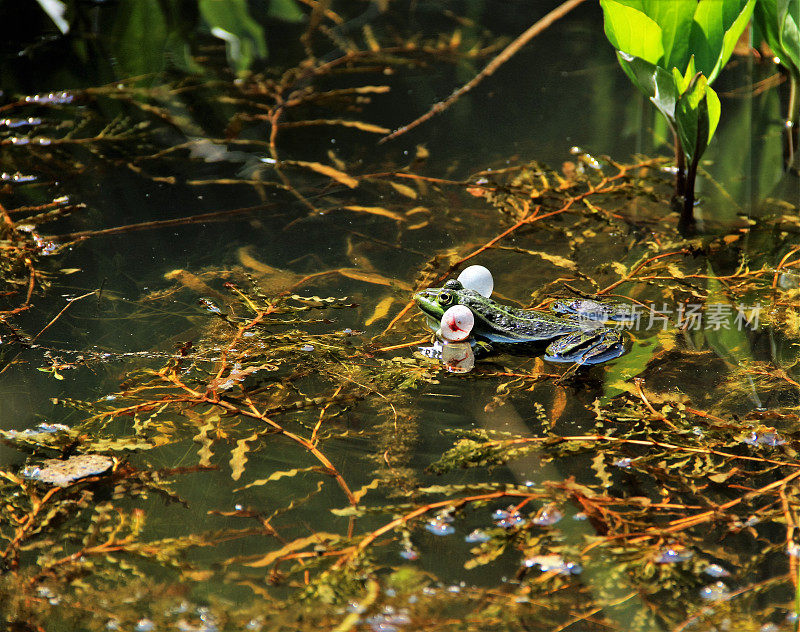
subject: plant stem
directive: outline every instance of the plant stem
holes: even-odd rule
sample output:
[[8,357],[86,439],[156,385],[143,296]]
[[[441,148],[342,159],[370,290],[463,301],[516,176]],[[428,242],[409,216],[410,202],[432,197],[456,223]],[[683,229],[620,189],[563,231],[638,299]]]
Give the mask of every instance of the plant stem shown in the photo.
[[677,197],[681,197],[685,196],[686,186],[686,173],[685,156],[677,132],[673,131],[674,137],[674,142],[676,165],[675,196]]
[[695,196],[694,192],[697,170],[699,163],[699,157],[696,157],[691,163],[686,174],[685,186],[683,198],[683,205],[679,222],[678,227],[682,235],[687,236],[694,234],[696,231],[696,221],[694,215],[694,206]]
[[800,97],[798,87],[798,78],[795,74],[790,72],[789,74],[790,90],[789,102],[786,125],[788,156],[787,164],[791,166],[798,144],[798,125],[800,125]]

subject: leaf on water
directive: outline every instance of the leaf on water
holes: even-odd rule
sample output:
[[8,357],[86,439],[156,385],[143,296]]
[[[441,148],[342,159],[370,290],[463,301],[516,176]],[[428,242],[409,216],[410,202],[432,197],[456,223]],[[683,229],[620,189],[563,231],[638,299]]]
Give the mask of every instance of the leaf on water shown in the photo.
[[232,491],[237,492],[256,486],[262,486],[270,482],[278,480],[282,478],[293,477],[300,473],[304,472],[319,471],[319,467],[313,466],[312,467],[298,468],[273,472],[269,477],[256,480],[242,487],[237,488]]
[[505,551],[506,545],[505,541],[499,542],[489,542],[478,548],[479,552],[469,560],[464,563],[464,569],[469,570],[490,563],[501,555]]
[[418,195],[417,191],[413,188],[407,185],[391,181],[388,183],[400,194],[411,199],[417,199]]
[[391,286],[396,286],[402,289],[410,291],[412,287],[405,282],[383,276],[377,273],[369,272],[354,268],[341,268],[336,271],[343,276],[348,278],[378,285]]
[[357,179],[333,167],[316,162],[286,160],[288,161],[282,161],[282,164],[288,164],[302,167],[310,169],[316,172],[329,177],[347,186],[352,189],[357,187],[359,183]]
[[192,437],[193,441],[201,444],[198,454],[200,458],[199,465],[206,466],[210,466],[210,459],[213,454],[211,447],[214,441],[208,436],[208,432],[214,428],[219,421],[219,415],[213,415],[208,418],[208,422],[200,428],[198,434]]
[[333,297],[327,297],[323,298],[315,295],[310,297],[304,297],[293,293],[289,298],[302,303],[307,306],[316,308],[331,307],[349,307],[353,305],[352,303],[348,303],[348,298],[346,297],[339,298]]
[[378,320],[385,318],[388,314],[392,305],[396,299],[392,296],[387,296],[378,303],[373,313],[364,323],[365,326],[369,326]]
[[526,253],[532,255],[537,256],[557,266],[573,270],[577,268],[576,263],[567,258],[539,251],[524,250]]
[[669,275],[675,278],[685,278],[684,274],[676,264],[671,263],[666,266],[667,271]]
[[382,481],[378,477],[371,482],[363,486],[359,489],[353,492],[353,496],[355,503],[360,502],[361,498],[370,490],[377,489]]
[[550,421],[551,427],[558,421],[566,408],[567,398],[566,390],[561,386],[557,386],[554,393],[553,404],[550,413]]
[[622,263],[614,261],[610,263],[611,268],[618,274],[623,277],[628,274],[628,270]]
[[245,465],[248,460],[246,455],[249,450],[248,443],[258,438],[259,434],[256,432],[246,438],[237,441],[237,446],[232,450],[230,462],[229,462],[232,470],[231,477],[234,480],[238,480],[245,469]]
[[426,226],[430,223],[431,217],[431,211],[427,207],[421,206],[417,206],[405,212],[406,219],[414,215],[424,214],[425,216],[415,223],[407,225],[407,230],[417,230]]
[[389,218],[401,222],[406,220],[405,216],[401,214],[383,207],[354,205],[348,205],[343,207],[346,210],[362,213],[370,214]]
[[135,438],[99,439],[91,440],[91,446],[93,450],[107,452],[147,450],[152,448],[156,445],[163,445],[171,440],[165,435],[156,436],[152,441],[146,441],[140,438]]
[[270,565],[281,557],[305,548],[310,545],[315,545],[338,540],[341,536],[335,534],[324,532],[318,532],[313,535],[295,540],[287,544],[281,548],[266,555],[257,561],[245,564],[247,567],[260,568]]
[[354,128],[365,132],[383,134],[388,133],[392,130],[373,124],[354,120],[340,119],[315,119],[313,120],[306,120],[279,124],[279,127],[284,128],[312,126],[326,125],[333,126],[338,126]]
[[608,488],[612,486],[611,477],[604,463],[604,456],[602,452],[600,452],[592,459],[591,466],[604,487]]

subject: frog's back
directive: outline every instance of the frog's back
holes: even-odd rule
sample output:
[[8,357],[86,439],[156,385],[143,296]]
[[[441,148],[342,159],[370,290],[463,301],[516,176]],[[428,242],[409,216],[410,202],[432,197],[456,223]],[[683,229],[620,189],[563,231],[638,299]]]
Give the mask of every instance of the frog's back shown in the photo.
[[459,293],[459,303],[466,306],[473,312],[476,321],[473,334],[481,338],[494,342],[505,342],[509,343],[543,341],[581,330],[581,325],[573,320],[565,319],[549,313],[533,310],[526,310],[499,304],[473,291],[463,290]]

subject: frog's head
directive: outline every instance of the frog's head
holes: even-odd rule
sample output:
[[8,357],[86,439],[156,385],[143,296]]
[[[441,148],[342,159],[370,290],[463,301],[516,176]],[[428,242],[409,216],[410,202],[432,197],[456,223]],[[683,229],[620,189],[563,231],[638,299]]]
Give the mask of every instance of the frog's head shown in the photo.
[[460,281],[452,279],[446,282],[442,288],[430,288],[414,294],[414,299],[420,309],[426,314],[437,321],[441,319],[445,311],[451,307],[460,303],[460,297],[465,291]]

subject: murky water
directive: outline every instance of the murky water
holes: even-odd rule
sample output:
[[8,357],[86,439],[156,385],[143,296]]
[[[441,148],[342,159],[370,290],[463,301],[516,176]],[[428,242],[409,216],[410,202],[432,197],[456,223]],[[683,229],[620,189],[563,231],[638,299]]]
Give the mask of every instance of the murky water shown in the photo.
[[[249,3],[254,20],[225,25],[248,36],[233,49],[209,32],[214,17],[177,2],[74,3],[73,29],[62,38],[38,7],[0,7],[3,40],[0,172],[37,178],[0,187],[0,203],[15,223],[59,207],[70,212],[35,226],[37,238],[56,247],[53,253],[23,240],[17,268],[5,270],[0,354],[0,464],[5,502],[0,609],[11,629],[234,630],[250,629],[429,630],[570,630],[796,629],[796,532],[797,359],[797,177],[782,171],[781,87],[753,92],[777,73],[773,64],[738,56],[715,87],[723,98],[723,119],[702,167],[701,237],[686,242],[677,233],[668,206],[670,179],[654,156],[670,154],[664,127],[621,72],[603,34],[599,8],[586,5],[560,21],[447,111],[394,141],[377,144],[384,132],[405,125],[475,74],[506,42],[553,7],[516,2],[345,4],[310,37],[316,61],[307,59],[292,3]],[[469,264],[491,268],[498,299],[527,307],[573,292],[614,296],[675,314],[676,304],[764,305],[761,329],[741,329],[730,309],[715,328],[677,330],[673,321],[629,334],[628,353],[612,363],[578,369],[525,354],[490,357],[467,375],[451,375],[413,352],[429,334],[417,309],[403,313],[412,293]],[[59,489],[19,477],[24,467],[84,453],[113,456],[113,468]],[[570,148],[576,146],[601,160],[600,171]],[[263,41],[269,59],[247,58]],[[270,119],[280,125],[270,147]]]

